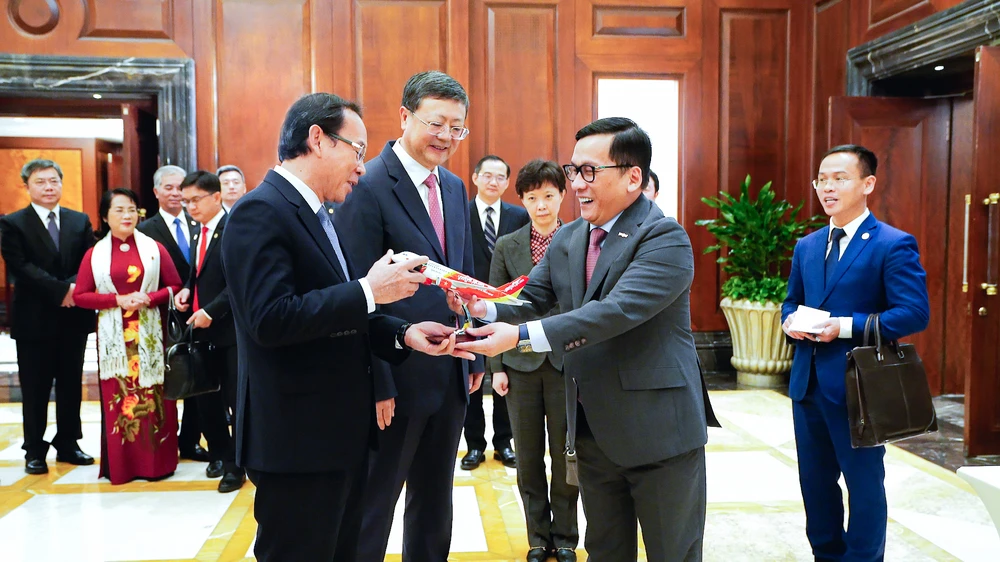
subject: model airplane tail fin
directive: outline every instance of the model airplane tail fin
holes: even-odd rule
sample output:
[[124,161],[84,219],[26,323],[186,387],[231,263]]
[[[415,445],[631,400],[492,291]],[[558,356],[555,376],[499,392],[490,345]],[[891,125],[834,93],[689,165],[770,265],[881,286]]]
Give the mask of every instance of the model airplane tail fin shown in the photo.
[[528,276],[524,276],[522,275],[516,279],[496,289],[507,296],[513,297],[517,297],[526,285],[529,279]]

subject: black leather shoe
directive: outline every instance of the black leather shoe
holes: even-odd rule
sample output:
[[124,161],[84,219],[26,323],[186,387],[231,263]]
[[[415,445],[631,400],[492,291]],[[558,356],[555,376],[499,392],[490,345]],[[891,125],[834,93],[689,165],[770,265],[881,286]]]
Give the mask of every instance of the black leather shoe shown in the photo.
[[478,467],[481,463],[485,461],[485,456],[484,451],[476,449],[472,449],[462,458],[460,466],[465,470],[472,470]]
[[209,478],[218,478],[224,475],[224,470],[223,461],[213,461],[209,463],[206,469],[206,476]]
[[25,466],[25,473],[34,475],[45,474],[49,471],[46,463],[44,459],[27,459]]
[[94,458],[82,452],[81,450],[77,449],[77,450],[65,452],[57,452],[57,456],[56,458],[57,462],[63,462],[75,465],[83,466],[95,464]]
[[567,548],[559,548],[555,553],[556,558],[558,562],[577,562],[577,556],[574,549]]
[[494,459],[502,462],[506,466],[512,468],[517,468],[517,463],[516,456],[513,450],[508,446],[494,452]]
[[202,462],[210,462],[209,452],[199,444],[195,444],[193,448],[186,448],[180,449],[180,458]]
[[526,562],[544,562],[549,556],[550,552],[548,548],[542,547],[534,547],[529,550],[526,557]]
[[222,478],[218,487],[218,491],[221,493],[227,493],[239,490],[245,482],[246,478],[245,474],[241,472],[227,472]]

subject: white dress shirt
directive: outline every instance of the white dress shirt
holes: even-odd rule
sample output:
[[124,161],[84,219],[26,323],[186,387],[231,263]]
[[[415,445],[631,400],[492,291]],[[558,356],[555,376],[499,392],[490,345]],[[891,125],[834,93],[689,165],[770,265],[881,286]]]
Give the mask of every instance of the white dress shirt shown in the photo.
[[493,221],[495,234],[499,237],[499,230],[501,207],[501,200],[499,199],[491,205],[486,203],[477,195],[475,199],[479,217],[484,234],[486,230],[486,209],[491,208],[493,209]]
[[[398,139],[393,145],[392,149],[399,159],[403,166],[408,176],[416,187],[418,193],[429,216],[429,188],[423,183],[431,174],[435,175],[440,190],[441,183],[438,166],[431,170],[425,168],[406,152],[402,145],[402,140]],[[439,201],[441,216],[444,217],[443,198],[439,192]]]
[[165,222],[168,230],[171,236],[179,246],[179,242],[177,239],[177,229],[174,220],[180,218],[181,227],[180,230],[190,248],[190,234],[187,217],[183,210],[176,216],[172,215],[160,207],[158,212]]
[[[830,228],[826,248],[825,257],[828,257],[831,250],[832,240],[832,230],[835,228],[843,228],[846,234],[839,240],[838,253],[838,257],[842,257],[848,246],[862,224],[870,215],[870,211],[866,208],[864,212],[858,217],[842,227],[837,227],[831,217]],[[853,334],[853,317],[838,317],[840,324],[840,332],[838,338],[850,339]]]
[[[43,207],[32,202],[30,204],[40,219],[44,228],[48,228],[49,221],[48,218],[50,210]],[[61,214],[59,205],[56,205],[51,211],[55,213],[55,222],[57,227],[61,229]]]
[[[300,179],[291,172],[278,165],[273,170],[287,180],[299,193],[307,203],[313,215],[316,215],[323,206],[315,192],[310,188]],[[370,284],[365,277],[357,279],[363,290],[367,305],[367,309],[369,314],[375,311],[375,303],[372,290]],[[345,255],[342,247],[340,252]]]
[[[206,224],[199,226],[199,237],[204,234],[205,242],[205,247],[206,255],[210,245],[213,243],[213,236],[220,221],[225,214],[223,210],[221,210]],[[202,258],[200,254],[201,246],[201,240],[200,237],[195,246],[195,268]],[[202,227],[207,227],[208,229],[207,233],[203,232]]]

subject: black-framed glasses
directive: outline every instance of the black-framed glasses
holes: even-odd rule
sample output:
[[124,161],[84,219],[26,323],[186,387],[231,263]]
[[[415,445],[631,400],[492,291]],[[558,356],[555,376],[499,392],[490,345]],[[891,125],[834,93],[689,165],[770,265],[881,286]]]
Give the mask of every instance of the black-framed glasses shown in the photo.
[[448,130],[450,137],[455,140],[462,140],[467,137],[469,133],[469,129],[464,127],[450,127],[442,123],[436,122],[429,122],[425,121],[418,116],[411,110],[407,109],[411,115],[427,127],[427,133],[433,136],[438,136],[442,133]]
[[331,133],[327,135],[333,139],[342,141],[346,143],[352,147],[356,151],[357,157],[357,162],[361,163],[364,161],[364,157],[366,153],[366,146],[362,144],[355,141],[352,141],[339,135]]
[[608,165],[595,166],[588,164],[578,166],[571,164],[562,165],[562,167],[566,176],[569,181],[574,181],[579,174],[586,183],[593,182],[596,178],[596,173],[601,170],[607,169],[624,168],[630,168],[634,166],[628,164]]

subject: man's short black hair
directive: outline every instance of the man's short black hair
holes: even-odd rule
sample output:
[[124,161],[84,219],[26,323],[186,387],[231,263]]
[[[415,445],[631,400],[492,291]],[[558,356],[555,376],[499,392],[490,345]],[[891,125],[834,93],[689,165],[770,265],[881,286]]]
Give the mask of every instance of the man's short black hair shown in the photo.
[[418,73],[412,76],[407,82],[404,87],[401,105],[412,112],[417,110],[421,102],[426,98],[457,101],[463,105],[467,113],[469,106],[469,100],[466,91],[458,81],[444,72],[433,70]]
[[60,166],[54,161],[46,159],[34,159],[25,164],[22,168],[21,173],[22,182],[26,185],[28,184],[28,180],[34,172],[47,169],[55,169],[61,181],[63,178],[63,173]]
[[181,190],[190,186],[194,186],[208,193],[216,193],[221,192],[221,184],[218,176],[210,172],[202,170],[198,170],[187,174],[180,185]]
[[320,127],[325,135],[339,134],[344,122],[344,113],[346,109],[362,116],[361,107],[356,103],[328,93],[315,93],[302,96],[289,108],[281,128],[278,151],[279,162],[305,155],[309,152],[307,141],[309,128],[314,124]]
[[541,159],[534,159],[525,164],[518,172],[515,187],[516,194],[522,198],[529,192],[543,187],[547,184],[551,184],[558,189],[561,194],[566,192],[566,178],[562,167],[555,162]]
[[878,160],[875,153],[863,146],[850,144],[836,146],[828,150],[823,156],[821,160],[832,154],[843,153],[855,154],[859,162],[862,175],[864,177],[875,175],[877,170]]
[[617,165],[639,166],[642,171],[642,186],[646,185],[649,178],[651,155],[652,151],[650,138],[646,132],[630,119],[621,117],[611,117],[597,120],[581,128],[576,134],[576,141],[592,135],[609,134],[614,135],[609,152],[609,158]]
[[654,171],[650,170],[649,175],[649,179],[653,182],[654,194],[658,194],[660,187],[660,183],[658,177]]
[[510,172],[510,167],[508,163],[498,156],[494,155],[486,155],[479,160],[475,166],[474,171],[477,175],[481,169],[483,164],[488,161],[497,161],[505,165],[506,169],[506,174],[509,180]]

